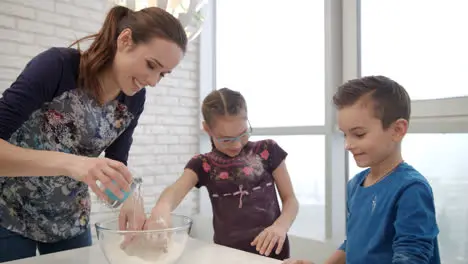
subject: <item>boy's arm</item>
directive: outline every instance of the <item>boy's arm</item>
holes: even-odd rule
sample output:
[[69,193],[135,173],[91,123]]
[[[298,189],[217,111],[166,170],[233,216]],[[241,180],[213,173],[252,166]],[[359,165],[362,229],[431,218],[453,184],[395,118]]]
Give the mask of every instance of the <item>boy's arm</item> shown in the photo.
[[[341,249],[343,247],[340,247],[340,249],[336,250],[332,255],[331,257],[327,259],[326,264],[345,264],[346,262],[346,256],[345,251]],[[344,245],[346,242],[345,240]]]
[[[346,244],[346,239],[341,246],[326,260],[325,264],[346,264],[346,256],[345,252]],[[288,259],[281,264],[313,264],[312,262],[305,260]]]
[[[329,257],[325,263],[326,264],[345,264],[346,262],[346,254],[347,240],[345,239],[344,241],[336,251]],[[348,182],[346,188],[346,207],[348,212],[348,204],[350,192],[350,190],[354,190],[359,175],[355,175],[354,180]],[[348,221],[348,219],[345,220]]]
[[392,263],[395,264],[403,263],[408,264],[421,264],[430,263],[434,250],[434,242],[439,232],[436,221],[436,217],[432,192],[430,187],[427,183],[421,182],[414,182],[403,191],[397,203],[397,209],[396,220],[394,224],[396,234],[393,243],[393,251],[394,253]]

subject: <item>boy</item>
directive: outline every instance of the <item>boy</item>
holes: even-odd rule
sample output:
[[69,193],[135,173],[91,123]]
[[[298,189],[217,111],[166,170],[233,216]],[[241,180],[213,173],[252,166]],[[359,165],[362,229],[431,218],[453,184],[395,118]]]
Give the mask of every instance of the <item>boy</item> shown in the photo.
[[[337,251],[328,259],[327,264],[361,264],[365,263],[394,264],[400,263],[411,264],[440,264],[437,236],[439,232],[437,225],[432,190],[426,179],[416,170],[404,161],[401,154],[401,142],[407,131],[410,115],[410,98],[405,89],[393,80],[383,76],[370,76],[349,81],[340,87],[333,100],[338,110],[338,124],[346,139],[346,148],[353,156],[359,167],[370,167],[349,180],[347,187],[347,238]],[[311,263],[306,261],[288,260],[284,263]]]

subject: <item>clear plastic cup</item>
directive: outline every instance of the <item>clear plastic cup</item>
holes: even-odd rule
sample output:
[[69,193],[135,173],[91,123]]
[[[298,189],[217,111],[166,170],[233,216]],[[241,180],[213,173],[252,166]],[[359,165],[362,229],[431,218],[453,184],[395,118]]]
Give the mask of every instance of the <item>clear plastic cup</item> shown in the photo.
[[[123,198],[118,198],[109,188],[104,191],[108,198],[108,201],[105,201],[106,205],[111,208],[118,208],[135,190],[136,189],[140,187],[142,183],[142,178],[134,178],[134,179],[130,186],[130,191],[126,192],[128,191],[121,190],[124,194]],[[118,184],[114,181],[113,182],[114,184]]]

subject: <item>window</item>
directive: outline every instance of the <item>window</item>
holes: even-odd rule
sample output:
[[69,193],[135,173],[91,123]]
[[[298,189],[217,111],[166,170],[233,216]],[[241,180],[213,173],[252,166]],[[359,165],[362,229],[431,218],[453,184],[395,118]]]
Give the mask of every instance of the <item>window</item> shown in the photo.
[[[337,86],[350,79],[363,75],[381,74],[391,77],[407,88],[413,100],[410,131],[403,143],[405,158],[425,175],[433,185],[441,234],[439,243],[443,254],[441,262],[451,264],[466,263],[468,236],[468,209],[461,204],[466,198],[451,197],[464,187],[465,181],[458,176],[467,169],[457,149],[466,149],[468,130],[468,94],[462,78],[468,62],[467,41],[461,33],[468,21],[465,15],[468,5],[464,0],[432,1],[370,0],[322,1],[294,0],[287,4],[270,1],[227,0],[223,1],[211,1],[215,7],[213,13],[216,23],[205,25],[201,43],[201,99],[207,95],[203,87],[228,87],[243,92],[248,102],[250,120],[254,128],[253,140],[267,137],[275,140],[290,153],[287,163],[300,204],[300,213],[292,231],[308,238],[324,240],[328,243],[311,243],[309,259],[321,264],[327,256],[319,255],[330,249],[320,248],[318,244],[339,245],[345,236],[345,181],[361,169],[357,168],[352,157],[346,159],[343,138],[336,128],[335,111],[331,103],[331,98]],[[318,174],[304,174],[307,165],[313,165]],[[318,211],[308,210],[309,205],[321,204]],[[302,227],[301,219],[309,220],[308,227]],[[209,144],[208,139],[201,138],[201,146]],[[324,236],[316,230],[324,228]],[[319,156],[323,150],[323,161]]]
[[468,68],[468,40],[462,32],[465,32],[468,21],[466,14],[468,10],[468,1],[462,0],[441,0],[437,1],[417,0],[385,0],[381,1],[367,0],[361,0],[361,45],[362,75],[384,74],[396,80],[406,88],[413,100],[426,99],[436,99],[463,96],[468,96],[468,89],[466,89],[465,75]]
[[217,88],[227,87],[241,92],[245,97],[248,103],[250,120],[257,127],[277,127],[323,125],[325,116],[324,99],[324,1],[295,0],[285,5],[282,1],[277,3],[270,0],[226,0],[216,2],[216,84]]
[[[468,178],[465,176],[468,169],[465,152],[468,148],[468,134],[408,134],[405,138],[402,145],[403,159],[413,166],[427,178],[433,189],[440,232],[439,244],[443,258],[443,263],[453,264],[464,263],[468,262],[468,207],[466,206],[468,183]],[[351,155],[349,159],[350,169],[350,178],[358,172],[363,169],[357,167]]]
[[324,68],[325,60],[324,1],[296,0],[287,5],[267,0],[250,1],[246,0],[226,0],[216,2],[216,28],[215,32],[216,54],[216,88],[227,87],[241,92],[247,100],[250,121],[254,129],[254,135],[251,140],[257,140],[267,138],[273,139],[289,153],[287,164],[300,205],[300,212],[290,231],[291,234],[322,240],[325,238],[325,159],[325,80]]
[[148,1],[146,0],[135,0],[135,10],[140,10],[148,7],[149,5]]
[[276,141],[278,145],[288,153],[286,160],[287,167],[289,172],[295,193],[300,205],[299,213],[293,225],[290,230],[290,234],[323,240],[325,235],[325,157],[324,153],[325,149],[325,137],[322,135],[300,135],[296,136],[253,136],[250,140],[255,141],[265,139],[272,139]]
[[[468,262],[468,208],[466,204],[466,191],[468,184],[466,173],[468,166],[463,150],[468,148],[468,93],[463,76],[467,69],[468,51],[468,39],[462,34],[468,21],[466,14],[468,10],[468,2],[462,0],[438,1],[415,0],[411,1],[395,0],[374,1],[370,0],[360,0],[361,41],[361,75],[383,74],[391,77],[404,86],[412,99],[412,116],[410,124],[410,132],[405,138],[402,144],[402,150],[404,159],[422,173],[431,184],[433,189],[440,232],[439,241],[442,263],[455,264]],[[351,155],[349,161],[349,178],[363,169],[357,167]]]

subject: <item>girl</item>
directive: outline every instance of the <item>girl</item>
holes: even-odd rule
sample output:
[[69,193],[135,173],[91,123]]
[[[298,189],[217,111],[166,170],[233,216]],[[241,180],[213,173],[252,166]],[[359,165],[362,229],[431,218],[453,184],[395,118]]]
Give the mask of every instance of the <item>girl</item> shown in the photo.
[[[187,38],[183,28],[176,18],[159,8],[147,8],[137,12],[121,6],[116,6],[110,10],[99,33],[85,38],[94,40],[89,49],[83,52],[70,48],[52,48],[33,58],[10,88],[6,89],[0,103],[0,262],[9,261],[34,256],[37,248],[41,254],[49,253],[91,245],[89,224],[90,206],[88,186],[102,199],[106,199],[104,193],[95,183],[99,180],[116,195],[122,197],[121,189],[128,190],[133,177],[125,166],[132,141],[132,135],[143,109],[145,98],[145,86],[154,86],[178,64],[186,50]],[[97,158],[103,150],[107,158]]]
[[[249,252],[256,253],[282,260],[289,257],[289,242],[286,234],[298,212],[298,205],[286,166],[285,161],[287,153],[272,140],[264,140],[256,142],[249,141],[251,129],[247,116],[247,107],[243,96],[238,92],[223,88],[209,94],[203,101],[202,112],[204,120],[203,125],[204,129],[211,138],[213,148],[211,152],[193,157],[186,166],[183,174],[175,183],[164,190],[152,211],[151,217],[147,222],[155,222],[161,217],[165,220],[169,220],[169,216],[172,210],[176,208],[189,191],[194,187],[207,186],[213,209],[214,242],[223,245]],[[277,187],[282,201],[283,209],[281,213],[275,187]]]

